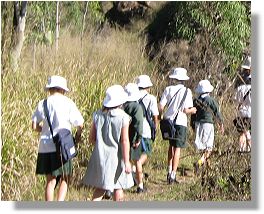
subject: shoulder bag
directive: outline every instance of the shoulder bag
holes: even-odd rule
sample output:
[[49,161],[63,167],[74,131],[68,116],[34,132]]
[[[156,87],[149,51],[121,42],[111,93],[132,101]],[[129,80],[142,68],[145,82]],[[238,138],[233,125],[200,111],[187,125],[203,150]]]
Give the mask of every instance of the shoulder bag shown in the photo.
[[[180,108],[181,108],[184,101],[187,95],[187,91],[188,89],[186,88],[184,95],[181,101],[176,114],[173,120],[167,119],[161,119],[160,124],[160,128],[162,135],[163,140],[173,140],[175,139],[176,127],[175,128],[176,121]],[[170,105],[172,100],[181,89],[179,89],[171,99],[169,103],[168,107],[168,109]]]
[[47,121],[49,125],[50,131],[52,135],[53,141],[55,143],[57,156],[59,159],[63,164],[73,158],[77,155],[77,152],[75,148],[75,142],[70,130],[63,128],[64,129],[59,129],[58,133],[54,136],[53,133],[52,125],[51,124],[47,106],[47,99],[45,99],[43,104],[44,106],[44,112],[47,119]]

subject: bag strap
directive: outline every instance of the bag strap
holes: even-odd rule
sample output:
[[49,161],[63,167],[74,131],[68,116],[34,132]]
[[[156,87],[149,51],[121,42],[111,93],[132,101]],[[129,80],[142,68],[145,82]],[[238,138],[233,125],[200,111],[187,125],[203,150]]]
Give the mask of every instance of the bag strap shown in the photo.
[[184,95],[181,101],[177,111],[177,114],[175,115],[174,122],[176,122],[177,117],[180,110],[186,98],[188,90],[188,88],[186,87]]
[[251,91],[251,87],[244,96],[243,99],[243,103]]
[[248,97],[251,91],[251,87],[243,97],[243,99],[242,104],[241,102],[238,106],[238,109],[240,109],[240,108],[245,101],[247,97]]
[[47,104],[47,99],[45,99],[43,103],[44,109],[44,113],[46,117],[50,130],[50,131],[52,135],[52,139],[53,137],[53,131],[52,126],[50,120],[48,109]]
[[[148,106],[147,109],[143,102],[143,99],[149,94],[147,94],[139,100],[142,102],[143,106],[144,109],[143,109],[146,119],[148,118],[147,115],[147,113],[150,107],[151,101],[150,101]],[[151,121],[147,120],[149,124],[151,123],[149,122]]]
[[167,106],[168,109],[170,105],[171,104],[173,99],[178,93],[182,88],[180,88],[173,96],[168,104],[168,108]]

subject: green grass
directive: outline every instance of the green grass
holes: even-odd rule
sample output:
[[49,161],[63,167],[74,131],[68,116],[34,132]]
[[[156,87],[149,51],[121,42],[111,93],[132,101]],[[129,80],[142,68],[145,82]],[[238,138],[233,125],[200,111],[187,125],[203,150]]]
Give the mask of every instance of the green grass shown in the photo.
[[[75,101],[85,119],[85,124],[82,143],[78,149],[78,156],[74,160],[74,173],[66,199],[72,201],[83,201],[91,199],[92,190],[81,186],[80,182],[86,170],[86,165],[92,150],[88,140],[89,131],[93,112],[101,107],[106,88],[113,84],[119,84],[123,85],[134,81],[135,77],[141,74],[149,74],[154,84],[152,92],[159,97],[166,83],[157,73],[155,62],[148,62],[143,53],[144,42],[140,40],[136,34],[109,30],[96,36],[91,33],[87,35],[82,48],[79,38],[63,34],[60,40],[60,49],[56,56],[53,47],[37,46],[35,61],[35,67],[33,66],[32,47],[24,47],[20,64],[20,69],[14,73],[10,71],[2,75],[2,82],[1,105],[2,109],[1,132],[2,139],[1,156],[1,200],[28,201],[44,200],[44,193],[45,177],[35,175],[35,170],[38,147],[38,135],[31,130],[31,117],[39,100],[48,96],[44,90],[49,75],[58,74],[67,78],[70,91],[68,96]],[[250,155],[238,156],[234,151],[236,144],[236,133],[232,124],[234,104],[230,103],[223,103],[222,110],[226,121],[225,126],[227,131],[225,136],[216,135],[215,141],[216,151],[211,160],[212,164],[208,169],[204,171],[204,176],[194,176],[192,164],[199,157],[192,144],[194,137],[193,132],[189,131],[188,142],[189,146],[182,151],[178,174],[180,184],[171,186],[166,184],[167,156],[168,142],[162,141],[159,131],[157,139],[153,146],[153,151],[144,169],[150,176],[145,182],[148,192],[140,195],[134,193],[136,187],[125,191],[126,200],[145,201],[178,201],[215,200],[219,201],[228,200],[251,200],[250,180],[241,184],[240,179],[245,175],[244,171],[250,166]],[[228,179],[232,175],[236,182],[232,185]],[[231,148],[230,154],[225,152],[227,148]],[[205,185],[200,185],[203,177]]]

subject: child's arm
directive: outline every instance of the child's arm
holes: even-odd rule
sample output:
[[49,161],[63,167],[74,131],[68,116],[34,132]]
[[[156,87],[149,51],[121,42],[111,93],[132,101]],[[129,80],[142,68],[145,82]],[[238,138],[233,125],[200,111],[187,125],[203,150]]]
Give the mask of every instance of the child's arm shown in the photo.
[[93,121],[90,131],[89,138],[89,142],[93,144],[95,144],[96,140],[96,127],[94,122]]
[[121,134],[121,138],[122,154],[125,165],[125,171],[126,173],[130,173],[131,171],[131,164],[129,160],[130,146],[129,138],[128,133],[128,129],[129,125],[124,125],[126,126],[122,127]]
[[42,126],[38,123],[34,121],[32,121],[32,129],[37,132],[41,132],[42,130]]

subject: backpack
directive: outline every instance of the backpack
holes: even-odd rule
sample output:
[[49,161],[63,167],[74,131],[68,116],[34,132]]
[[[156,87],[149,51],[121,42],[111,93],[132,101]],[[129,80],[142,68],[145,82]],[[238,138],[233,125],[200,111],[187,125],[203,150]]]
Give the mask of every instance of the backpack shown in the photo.
[[144,117],[145,117],[149,124],[151,131],[151,138],[154,143],[156,136],[156,128],[155,124],[151,115],[150,108],[150,102],[147,109],[146,108],[143,102],[144,97],[147,95],[147,94],[142,98],[138,100],[140,101],[138,101],[141,106],[142,106],[143,112]]

